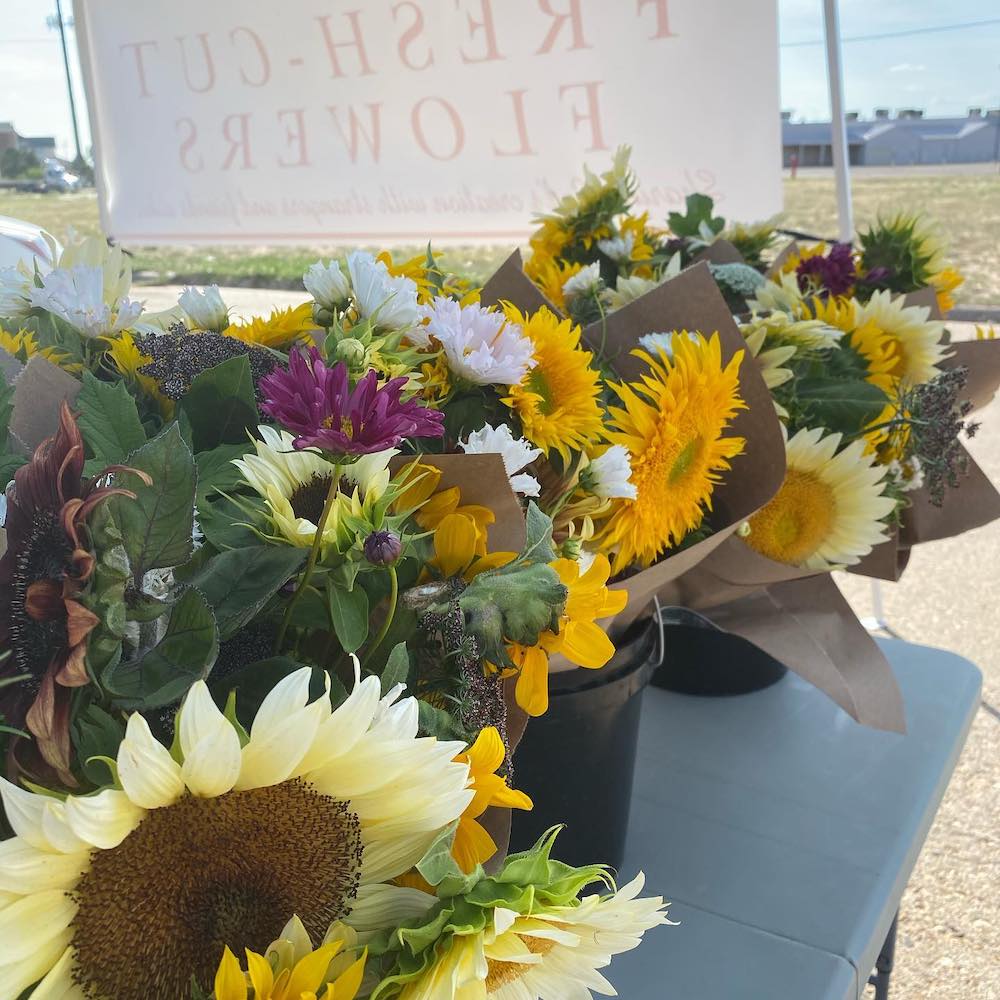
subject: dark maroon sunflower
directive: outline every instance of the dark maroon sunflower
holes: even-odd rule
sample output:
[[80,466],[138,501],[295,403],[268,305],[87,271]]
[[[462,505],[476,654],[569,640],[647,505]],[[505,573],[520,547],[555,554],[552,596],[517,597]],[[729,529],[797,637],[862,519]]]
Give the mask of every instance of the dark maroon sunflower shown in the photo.
[[[88,546],[87,520],[97,505],[114,494],[136,498],[133,492],[108,485],[110,474],[125,468],[113,465],[91,480],[83,479],[84,446],[77,424],[66,402],[61,403],[59,431],[39,445],[29,463],[20,468],[7,488],[6,549],[0,561],[0,648],[11,651],[0,669],[9,676],[25,676],[24,681],[1,688],[0,711],[6,724],[26,728],[34,736],[39,755],[65,785],[75,785],[70,768],[70,689],[86,685],[89,681],[85,663],[87,639],[99,619],[78,600],[93,572],[96,558]],[[146,474],[129,468],[147,484],[151,481]]]

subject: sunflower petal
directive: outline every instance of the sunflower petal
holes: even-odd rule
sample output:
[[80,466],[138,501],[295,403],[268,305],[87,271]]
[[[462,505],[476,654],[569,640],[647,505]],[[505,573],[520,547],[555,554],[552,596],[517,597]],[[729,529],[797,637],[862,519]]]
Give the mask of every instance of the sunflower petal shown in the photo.
[[181,709],[179,720],[180,744],[183,757],[182,774],[186,786],[195,796],[214,797],[231,790],[239,777],[241,764],[241,748],[238,733],[216,706],[204,682],[199,680],[190,689]]
[[117,758],[118,777],[124,791],[131,801],[142,808],[151,809],[172,804],[184,793],[184,784],[180,767],[170,754],[169,750],[153,736],[145,719],[137,713],[129,717],[124,738],[120,746]]

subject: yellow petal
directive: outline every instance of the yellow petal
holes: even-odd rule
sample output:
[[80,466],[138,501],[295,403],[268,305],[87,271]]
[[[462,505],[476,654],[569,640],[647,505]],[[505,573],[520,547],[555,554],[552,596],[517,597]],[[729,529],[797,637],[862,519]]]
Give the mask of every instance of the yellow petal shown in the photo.
[[[265,957],[246,949],[247,970],[254,993],[254,997],[266,1000],[271,997],[274,981],[273,972],[270,964]],[[219,1000],[218,995],[215,1000]]]
[[367,946],[358,959],[353,963],[332,983],[328,984],[328,991],[325,1000],[354,1000],[362,982],[368,951]]
[[215,1000],[246,1000],[247,994],[246,981],[238,960],[228,946],[225,946],[224,953],[215,977],[214,988],[214,994]]
[[467,874],[475,870],[477,864],[485,862],[497,852],[497,846],[490,835],[477,820],[467,817],[462,817],[459,822],[452,845],[452,855],[459,867]]
[[475,741],[470,747],[466,754],[472,775],[483,774],[493,774],[504,761],[506,754],[505,746],[496,727],[489,726],[482,729]]
[[548,709],[548,658],[544,651],[538,647],[531,647],[524,650],[523,664],[518,675],[515,691],[516,702],[529,716],[536,717],[543,715]]
[[566,624],[562,634],[563,639],[561,651],[566,658],[579,666],[589,668],[598,668],[604,666],[615,653],[615,647],[602,628],[594,622],[572,621]]
[[301,993],[317,991],[324,982],[327,970],[332,960],[339,948],[339,943],[327,943],[299,961],[292,972],[285,992],[287,997],[297,999]]
[[477,533],[475,524],[470,518],[457,514],[450,514],[441,521],[434,534],[434,546],[438,566],[444,577],[451,577],[464,571],[472,561],[475,555]]

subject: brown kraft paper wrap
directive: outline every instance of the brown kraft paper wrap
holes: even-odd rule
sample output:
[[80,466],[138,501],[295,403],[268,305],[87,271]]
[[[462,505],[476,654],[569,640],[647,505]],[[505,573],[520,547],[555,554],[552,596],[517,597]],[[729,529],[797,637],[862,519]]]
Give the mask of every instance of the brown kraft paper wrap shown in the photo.
[[723,239],[717,239],[693,257],[695,263],[704,261],[708,263],[717,264],[744,263],[743,255],[730,241]]
[[2,360],[7,382],[14,382],[13,411],[8,429],[29,453],[58,430],[59,404],[65,399],[72,406],[81,388],[80,382],[40,355],[33,356],[11,377],[10,372],[15,371],[12,364],[21,365],[8,355]]
[[983,408],[992,401],[1000,387],[1000,339],[951,342],[950,353],[939,365],[943,368],[953,368],[964,366],[967,370],[967,380],[961,397],[968,400],[973,404],[973,412]]
[[[623,612],[605,624],[614,635],[620,635],[636,618],[649,611],[654,597],[668,583],[686,573],[735,532],[741,523],[770,499],[781,485],[785,469],[785,448],[770,394],[748,352],[739,372],[741,396],[749,409],[740,411],[730,426],[730,434],[746,439],[745,451],[732,460],[732,468],[713,492],[711,516],[714,534],[612,586],[629,592],[629,602]],[[644,362],[630,354],[644,334],[684,329],[719,334],[724,363],[746,344],[705,263],[693,266],[607,317],[605,323],[594,323],[583,330],[583,339],[591,349],[598,350],[603,342],[606,358],[621,378],[632,381],[644,371]],[[485,286],[481,298],[487,306],[502,300],[510,301],[523,310],[533,311],[544,305],[556,311],[523,271],[519,252],[514,252]],[[554,657],[550,663],[552,673],[574,668],[564,660]]]
[[889,665],[878,646],[859,621],[827,572],[801,569],[771,560],[748,547],[740,538],[730,537],[692,570],[659,592],[660,604],[681,606],[700,612],[721,629],[744,638],[824,692],[860,724],[902,733],[905,725],[901,695]]

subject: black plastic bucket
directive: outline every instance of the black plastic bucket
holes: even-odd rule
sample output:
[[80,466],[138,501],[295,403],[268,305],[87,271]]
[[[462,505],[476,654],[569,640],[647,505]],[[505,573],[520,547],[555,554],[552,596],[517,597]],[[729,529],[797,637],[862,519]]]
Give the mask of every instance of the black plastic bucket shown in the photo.
[[651,683],[659,688],[679,693],[708,697],[740,695],[764,689],[781,680],[788,672],[785,666],[744,638],[718,629],[703,617],[685,609],[664,609],[661,613],[664,620],[664,641],[665,653],[661,664],[652,676]]
[[554,854],[561,861],[578,866],[601,862],[617,868],[622,864],[628,825],[643,692],[660,660],[662,650],[658,629],[646,626],[634,640],[621,643],[614,659],[600,671],[580,669],[551,675],[549,710],[544,716],[530,721],[514,756],[515,784],[535,800],[531,812],[513,811],[510,853],[527,849],[550,827],[564,823]]

